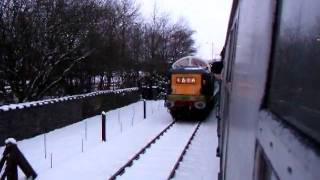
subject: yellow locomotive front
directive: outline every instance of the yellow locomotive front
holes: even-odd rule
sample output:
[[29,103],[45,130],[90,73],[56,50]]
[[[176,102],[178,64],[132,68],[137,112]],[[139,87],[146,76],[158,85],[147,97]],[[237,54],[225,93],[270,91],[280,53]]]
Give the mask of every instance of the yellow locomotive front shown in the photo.
[[171,113],[175,116],[174,114],[184,109],[189,109],[187,110],[195,109],[202,110],[206,108],[210,100],[212,100],[212,93],[213,85],[212,78],[210,72],[210,66],[204,61],[195,57],[189,56],[180,59],[173,64],[170,73],[170,84],[167,95],[165,103],[166,107],[168,107]]

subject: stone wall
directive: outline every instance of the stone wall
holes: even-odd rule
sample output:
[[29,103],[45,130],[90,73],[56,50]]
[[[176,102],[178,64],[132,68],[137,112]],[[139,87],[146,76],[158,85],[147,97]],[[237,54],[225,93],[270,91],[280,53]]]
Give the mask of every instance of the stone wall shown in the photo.
[[106,111],[126,105],[139,100],[140,96],[138,90],[135,88],[121,90],[100,92],[54,99],[34,102],[15,105],[3,107],[5,106],[0,107],[0,146],[4,145],[4,140],[9,137],[13,137],[19,140],[32,137],[46,132],[72,124],[86,118],[99,114],[103,111]]

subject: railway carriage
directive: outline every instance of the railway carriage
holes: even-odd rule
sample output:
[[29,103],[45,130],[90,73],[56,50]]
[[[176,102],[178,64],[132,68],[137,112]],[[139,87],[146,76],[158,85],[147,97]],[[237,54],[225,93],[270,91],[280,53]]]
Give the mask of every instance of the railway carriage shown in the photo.
[[169,109],[173,117],[177,117],[187,111],[202,111],[206,110],[211,107],[212,102],[213,98],[213,77],[210,71],[210,65],[205,61],[199,58],[191,56],[187,56],[180,59],[175,62],[172,66],[169,72],[169,85],[167,90],[167,94],[165,102],[165,106]]
[[219,180],[318,180],[320,176],[320,92],[320,70],[320,18],[320,0],[234,0],[227,33],[226,42],[222,54],[224,64],[223,77],[221,88],[221,98],[219,128],[218,132],[219,142],[218,154],[221,158]]

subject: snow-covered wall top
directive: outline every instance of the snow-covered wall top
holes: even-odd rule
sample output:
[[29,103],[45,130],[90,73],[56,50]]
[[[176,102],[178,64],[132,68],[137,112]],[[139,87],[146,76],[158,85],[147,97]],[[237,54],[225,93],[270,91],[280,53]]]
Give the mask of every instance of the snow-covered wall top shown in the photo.
[[122,93],[127,92],[137,91],[139,89],[136,87],[131,87],[133,88],[129,88],[114,90],[110,90],[98,91],[90,93],[75,95],[71,96],[67,96],[58,98],[42,100],[38,101],[26,102],[24,103],[12,104],[0,106],[0,112],[2,111],[6,111],[18,109],[24,109],[24,108],[40,106],[47,104],[53,104],[59,102],[68,101],[78,99],[82,99],[87,97],[91,97],[99,95],[110,94],[118,94]]
[[139,100],[140,98],[140,94],[137,90],[139,88],[128,88],[112,91],[110,90],[106,91],[102,91],[79,95],[46,100],[26,103],[8,105],[0,107],[0,146],[3,145],[6,139],[12,137],[18,140],[36,136],[37,135],[78,122],[82,120],[99,114],[103,111],[106,111],[118,108]]

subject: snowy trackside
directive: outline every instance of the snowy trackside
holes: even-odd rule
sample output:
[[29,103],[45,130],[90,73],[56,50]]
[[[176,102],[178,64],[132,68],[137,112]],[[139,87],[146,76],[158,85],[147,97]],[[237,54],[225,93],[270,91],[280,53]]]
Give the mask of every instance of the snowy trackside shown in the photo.
[[[167,133],[148,149],[146,151],[139,159],[134,162],[132,166],[127,168],[123,174],[116,179],[130,180],[135,179],[139,180],[142,179],[162,180],[168,178],[170,173],[178,159],[179,156],[182,152],[182,150],[195,127],[195,122],[177,122],[177,124],[170,129]],[[213,111],[210,116],[204,121],[202,123],[190,145],[175,173],[173,179],[182,180],[193,180],[197,179],[206,180],[215,180],[218,178],[219,166],[219,159],[215,155],[218,141],[216,134],[217,122]]]
[[116,178],[122,180],[141,179],[164,180],[168,178],[170,173],[178,159],[184,148],[189,139],[196,128],[196,122],[177,122],[154,144],[148,149],[146,151],[133,165],[126,170],[124,174]]
[[[38,179],[42,180],[61,179],[78,179],[82,180],[93,179],[93,180],[106,179],[110,176],[147,143],[153,138],[172,121],[171,116],[163,106],[163,101],[147,101],[147,119],[143,119],[143,104],[141,101],[121,108],[106,112],[106,138],[106,142],[101,142],[101,115],[92,117],[60,129],[55,130],[51,132],[18,142],[18,146],[38,174]],[[207,127],[204,133],[212,134],[200,143],[198,148],[203,149],[199,146],[205,147],[206,142],[211,140],[210,147],[205,150],[204,157],[200,158],[200,161],[212,161],[215,156],[215,150],[211,151],[215,145],[216,139],[215,119],[213,114],[209,119],[214,123]],[[208,177],[212,178],[212,172],[218,172],[217,168],[210,171]],[[23,172],[19,172],[20,179],[24,178]],[[0,147],[0,153],[4,151],[4,147]],[[208,162],[203,162],[199,164],[208,165]],[[218,167],[218,164],[214,165],[209,167]],[[203,179],[208,179],[204,173]],[[202,168],[201,173],[206,171]],[[199,137],[206,137],[203,135],[199,135]],[[200,173],[193,173],[198,176]],[[192,179],[197,179],[194,175]],[[217,161],[211,163],[218,163]],[[204,168],[206,170],[211,168]]]
[[217,179],[217,175],[219,171],[219,159],[215,156],[218,140],[216,133],[217,123],[214,112],[212,112],[210,117],[205,121],[201,125],[188,150],[184,157],[184,158],[176,172],[175,177],[172,179],[179,180],[192,180],[196,179],[207,180],[213,180]]
[[[148,130],[144,127],[150,127],[150,133],[157,132],[162,128],[172,121],[171,117],[163,106],[163,101],[147,101],[147,119],[143,119],[143,104],[141,101],[124,107],[107,112],[106,113],[106,126],[107,135],[106,133],[107,142],[103,143],[101,140],[101,117],[100,115],[92,117],[66,127],[52,131],[48,133],[24,140],[18,142],[18,146],[39,175],[37,179],[43,179],[47,180],[46,175],[47,174],[53,173],[60,179],[69,179],[65,177],[58,176],[61,173],[54,173],[60,171],[64,174],[69,172],[60,166],[64,163],[76,164],[66,169],[76,168],[78,161],[74,161],[71,159],[79,159],[87,157],[93,159],[85,163],[94,163],[89,168],[94,167],[97,171],[101,165],[95,165],[96,160],[90,156],[103,155],[96,159],[101,159],[106,153],[98,153],[94,151],[102,150],[117,151],[120,149],[127,150],[127,148],[120,147],[118,143],[125,142],[121,146],[125,146],[125,144],[137,144],[135,143],[130,143],[134,140],[140,140],[139,135],[145,136]],[[104,160],[106,168],[110,162]],[[2,153],[5,147],[0,147],[0,153]],[[108,176],[107,174],[99,177],[102,179]],[[110,152],[109,156],[113,156],[115,154]],[[19,176],[24,177],[20,171]],[[51,154],[52,156],[52,169],[51,166]],[[44,143],[46,139],[46,150]],[[84,152],[82,154],[82,148]]]

